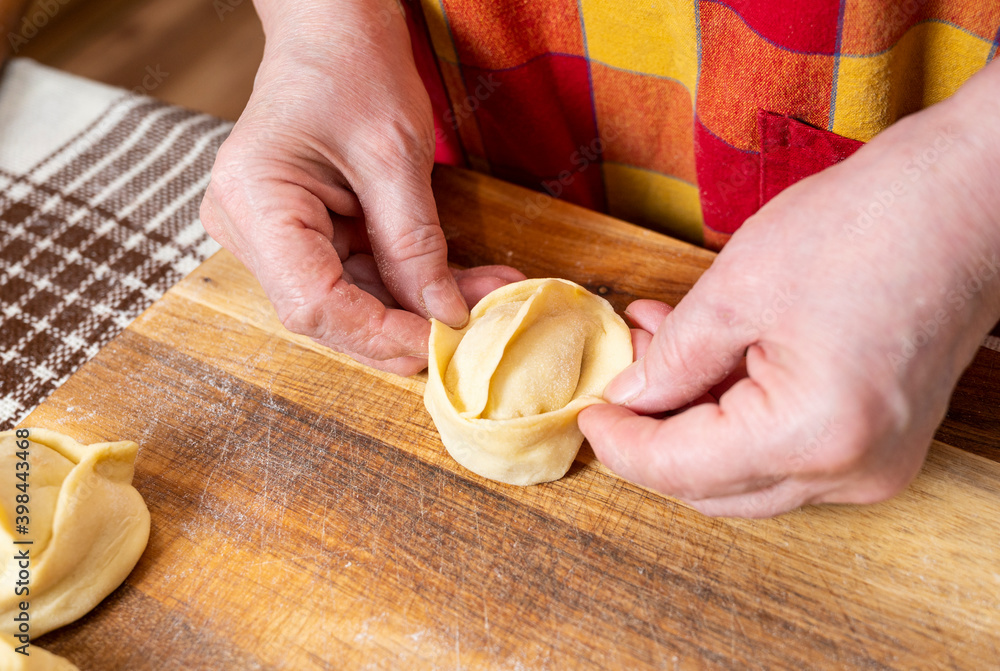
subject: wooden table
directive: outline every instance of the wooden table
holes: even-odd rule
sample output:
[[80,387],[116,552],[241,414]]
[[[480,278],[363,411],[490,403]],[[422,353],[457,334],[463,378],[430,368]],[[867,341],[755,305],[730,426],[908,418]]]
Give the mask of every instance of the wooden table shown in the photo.
[[[419,668],[567,669],[710,668],[995,668],[1000,655],[1000,424],[997,418],[1000,356],[985,349],[965,377],[920,478],[902,495],[881,505],[810,508],[767,521],[712,519],[615,477],[585,450],[564,480],[523,489],[487,481],[462,469],[447,456],[421,403],[424,376],[406,379],[378,373],[283,330],[255,280],[223,251],[170,291],[32,414],[24,424],[62,430],[85,442],[125,438],[141,443],[134,482],[153,514],[149,547],[128,580],[89,616],[36,642],[88,669]],[[618,309],[640,295],[676,303],[713,258],[711,254],[644,230],[471,173],[439,168],[434,184],[454,261],[464,265],[503,261],[533,276],[565,276],[604,294]],[[510,220],[537,200],[540,212],[530,226]]]

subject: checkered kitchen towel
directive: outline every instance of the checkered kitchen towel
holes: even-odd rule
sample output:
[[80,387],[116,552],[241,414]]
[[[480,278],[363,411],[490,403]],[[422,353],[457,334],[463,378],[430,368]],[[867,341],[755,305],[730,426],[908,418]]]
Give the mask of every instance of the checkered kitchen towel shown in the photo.
[[199,206],[218,148],[231,128],[230,123],[62,73],[24,59],[11,60],[0,79],[0,430],[10,428],[169,288],[218,249],[198,220]]

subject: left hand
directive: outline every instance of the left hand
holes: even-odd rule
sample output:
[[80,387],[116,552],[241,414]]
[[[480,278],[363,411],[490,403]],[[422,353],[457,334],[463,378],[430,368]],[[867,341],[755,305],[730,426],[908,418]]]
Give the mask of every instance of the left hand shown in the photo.
[[[870,503],[899,493],[917,474],[957,380],[1000,315],[1000,193],[995,184],[1000,127],[995,115],[1000,68],[988,66],[949,100],[897,122],[849,159],[784,191],[744,224],[675,311],[655,301],[636,301],[626,313],[641,330],[636,336],[637,361],[608,386],[605,397],[626,407],[598,404],[582,411],[578,423],[603,463],[626,478],[682,500],[709,515],[753,517],[772,516],[808,503]],[[640,415],[675,410],[664,420]]]

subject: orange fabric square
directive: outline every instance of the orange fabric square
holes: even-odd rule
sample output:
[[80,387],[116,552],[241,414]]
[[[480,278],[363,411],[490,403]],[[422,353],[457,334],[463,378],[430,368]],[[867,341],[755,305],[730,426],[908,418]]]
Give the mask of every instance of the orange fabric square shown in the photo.
[[480,3],[457,0],[442,0],[458,56],[462,64],[489,69],[501,69],[521,65],[530,59],[546,53],[585,56],[580,17],[577,0],[546,0],[542,2],[495,2]]
[[702,43],[702,63],[698,91],[698,117],[708,129],[727,143],[742,150],[758,150],[759,135],[756,117],[758,109],[784,114],[824,129],[828,125],[834,63],[834,56],[805,54],[787,50],[770,43],[751,30],[731,8],[716,3],[699,2]]
[[1000,25],[1000,3],[980,0],[902,0],[896,3],[887,3],[883,0],[845,0],[841,53],[848,55],[868,55],[885,51],[898,42],[910,27],[918,23],[926,21],[938,21],[948,23],[985,40],[992,41]]
[[686,87],[674,80],[627,71],[592,62],[591,71],[599,133],[606,145],[604,156],[606,160],[627,164],[679,178],[693,184],[696,180],[693,146],[693,116],[691,96]]

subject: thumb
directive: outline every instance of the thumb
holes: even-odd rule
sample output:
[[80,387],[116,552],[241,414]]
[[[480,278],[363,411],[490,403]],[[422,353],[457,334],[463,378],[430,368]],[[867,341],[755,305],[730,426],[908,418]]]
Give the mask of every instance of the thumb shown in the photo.
[[413,173],[396,181],[387,181],[383,178],[374,180],[375,186],[359,198],[365,212],[366,222],[374,256],[386,287],[397,301],[409,311],[438,319],[449,326],[460,327],[467,321],[469,312],[454,276],[447,265],[447,245],[439,222],[428,170],[426,177]]
[[[636,412],[653,413],[679,408],[699,398],[722,380],[739,365],[747,347],[756,340],[758,334],[733,317],[733,310],[723,308],[696,287],[658,324],[641,324],[644,329],[655,331],[644,355],[616,377],[605,390],[604,396],[609,402],[626,406]],[[630,317],[634,309],[630,306]]]

